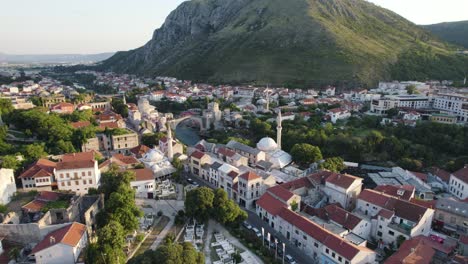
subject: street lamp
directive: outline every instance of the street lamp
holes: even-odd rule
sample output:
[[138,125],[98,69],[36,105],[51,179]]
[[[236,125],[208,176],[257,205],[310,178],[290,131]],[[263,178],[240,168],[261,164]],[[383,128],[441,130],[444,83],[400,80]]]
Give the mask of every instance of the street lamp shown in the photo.
[[262,226],[261,230],[262,228],[262,244],[264,247],[264,229]]
[[277,258],[277,248],[278,244],[277,246],[278,242],[278,241],[275,237],[275,262]]
[[270,234],[269,231],[267,237],[268,241],[268,245],[270,251],[271,242],[270,244]]
[[285,250],[285,243],[282,243],[283,249],[282,264],[284,264]]

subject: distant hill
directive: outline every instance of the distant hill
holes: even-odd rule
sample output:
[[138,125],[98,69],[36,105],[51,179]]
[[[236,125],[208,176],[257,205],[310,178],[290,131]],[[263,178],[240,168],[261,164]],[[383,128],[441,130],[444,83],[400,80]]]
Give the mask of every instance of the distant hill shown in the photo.
[[13,55],[2,53],[0,53],[0,63],[66,63],[93,63],[101,61],[109,58],[115,54],[115,52],[108,52],[110,53],[90,54],[57,54],[35,55]]
[[422,26],[443,40],[452,43],[462,46],[468,49],[468,21],[461,21],[457,22],[450,22],[428,25]]
[[270,84],[302,87],[331,84],[347,86],[374,85],[380,80],[415,80],[460,78],[468,64],[466,57],[455,55],[455,47],[440,40],[425,30],[393,12],[363,0],[192,0],[183,3],[169,15],[162,27],[154,31],[153,38],[142,47],[124,52],[119,52],[101,64],[100,69],[145,75],[161,75],[214,83],[241,83]]

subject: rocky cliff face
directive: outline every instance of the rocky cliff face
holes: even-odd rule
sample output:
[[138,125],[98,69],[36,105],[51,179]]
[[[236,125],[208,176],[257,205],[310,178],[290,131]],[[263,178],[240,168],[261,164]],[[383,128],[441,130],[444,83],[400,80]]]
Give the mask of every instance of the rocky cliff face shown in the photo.
[[[407,70],[417,72],[412,76],[419,76],[419,71],[428,65],[414,58],[412,51],[417,50],[435,57],[443,56],[443,60],[456,65],[464,63],[452,56],[450,47],[434,38],[427,32],[392,12],[381,8],[362,0],[192,0],[182,4],[168,16],[163,26],[155,31],[151,40],[144,46],[134,50],[118,53],[100,65],[102,69],[146,75],[167,75],[190,80],[226,83],[267,83],[297,86],[322,85],[331,83],[353,85],[365,84],[370,85],[380,80],[390,79],[394,76],[405,77],[400,71],[395,71],[395,67],[409,58],[417,63],[409,65]],[[435,78],[451,78],[445,74],[435,70],[431,72],[423,72]]]

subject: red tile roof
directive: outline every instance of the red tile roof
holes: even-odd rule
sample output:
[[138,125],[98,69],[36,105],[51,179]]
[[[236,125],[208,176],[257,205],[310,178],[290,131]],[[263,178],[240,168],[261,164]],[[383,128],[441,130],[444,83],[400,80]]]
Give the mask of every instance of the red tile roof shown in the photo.
[[73,122],[69,124],[74,128],[77,129],[84,127],[90,126],[92,124],[88,121],[80,121],[76,122]]
[[251,181],[259,178],[262,178],[255,173],[250,171],[249,171],[247,172],[246,172],[239,176],[241,178],[247,181]]
[[145,153],[149,151],[151,149],[148,146],[144,145],[141,144],[129,150],[132,153],[136,156],[138,157],[142,157]]
[[394,213],[392,211],[385,209],[381,209],[377,215],[387,219],[391,219],[393,217]]
[[61,244],[70,245],[68,246],[74,247],[78,244],[82,237],[85,235],[86,227],[85,225],[78,223],[74,222],[70,225],[66,226],[54,231],[49,233],[46,237],[35,246],[30,254],[34,254],[52,246],[60,243]]
[[46,159],[40,159],[34,163],[23,172],[19,177],[20,178],[29,178],[42,177],[53,176],[53,172],[56,167],[57,166],[55,162],[50,161]]
[[61,161],[57,163],[57,170],[66,170],[73,169],[86,168],[90,168],[94,167],[95,162],[94,157],[94,152],[80,152],[82,153],[78,153],[64,154]]
[[222,155],[222,156],[231,157],[235,155],[236,153],[236,152],[226,148],[220,148],[218,151],[218,153]]
[[106,123],[100,123],[99,126],[100,129],[104,129],[107,128],[112,129],[119,128],[119,126],[118,122],[110,122]]
[[151,170],[147,168],[142,168],[144,169],[137,169],[131,170],[131,171],[135,172],[135,181],[143,181],[154,180],[154,176],[152,170]]
[[427,182],[427,178],[428,178],[427,174],[418,172],[408,171],[412,174],[421,180],[421,181],[426,182]]
[[197,150],[198,151],[193,152],[191,155],[191,157],[195,157],[193,158],[199,159],[203,158],[205,155],[205,153],[201,152]]
[[261,196],[256,202],[257,205],[265,210],[270,214],[274,216],[278,215],[282,209],[286,207],[286,204],[276,198],[272,195],[267,192]]
[[394,212],[396,216],[409,220],[413,222],[418,223],[421,218],[426,212],[427,208],[407,201],[395,198],[389,195],[372,190],[368,189],[364,189],[357,198],[378,206]]
[[47,201],[55,201],[59,199],[62,194],[56,192],[46,191],[41,191],[39,195],[35,198],[36,200]]
[[431,170],[432,174],[438,177],[443,181],[447,183],[449,182],[450,178],[450,173],[442,169],[435,167],[434,166]]
[[46,201],[34,200],[28,203],[23,206],[22,205],[22,209],[28,212],[37,212],[41,211],[42,207],[43,209],[47,203]]
[[435,200],[428,201],[424,200],[420,200],[415,198],[411,198],[410,201],[411,203],[416,204],[422,206],[426,208],[435,209],[435,208],[437,201]]
[[420,235],[408,240],[407,240],[402,244],[397,252],[388,258],[385,264],[415,263],[419,264],[432,263],[432,258],[436,252],[441,252],[448,255],[455,249],[455,246],[449,247],[444,245],[425,236]]
[[332,173],[325,181],[328,183],[330,183],[338,186],[342,188],[347,189],[356,181],[362,181],[362,178],[346,174],[344,174]]
[[132,156],[126,156],[122,154],[118,153],[120,154],[115,154],[112,156],[113,160],[113,161],[117,161],[121,163],[123,165],[131,165],[140,163],[137,159]]
[[[406,200],[410,200],[414,195],[415,187],[413,186],[406,185],[402,186],[386,185],[378,185],[374,190],[396,197]],[[403,194],[400,195],[399,192]]]
[[309,188],[313,186],[313,184],[312,183],[308,177],[303,177],[298,179],[284,183],[280,185],[283,188],[291,191],[304,187]]
[[453,177],[454,176],[459,179],[466,183],[468,183],[468,167],[466,164],[465,167],[453,173]]
[[266,191],[268,192],[274,196],[280,199],[285,202],[292,198],[294,194],[288,190],[283,188],[282,185],[277,185],[275,186],[270,188]]

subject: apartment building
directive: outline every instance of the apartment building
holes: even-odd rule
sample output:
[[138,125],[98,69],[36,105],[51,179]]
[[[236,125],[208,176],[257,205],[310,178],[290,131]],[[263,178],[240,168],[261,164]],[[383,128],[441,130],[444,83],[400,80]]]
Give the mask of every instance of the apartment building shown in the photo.
[[61,161],[57,163],[57,166],[55,172],[55,177],[57,184],[59,190],[70,191],[80,194],[87,194],[90,188],[99,188],[101,173],[98,167],[98,163],[94,156],[94,152],[80,152],[82,153],[63,154]]
[[461,169],[455,172],[450,175],[449,186],[449,190],[451,194],[452,194],[459,199],[463,200],[464,199],[468,198],[468,165],[466,165]]
[[250,208],[254,207],[254,203],[265,193],[266,189],[275,185],[276,184],[274,176],[269,176],[264,178],[255,173],[256,172],[248,171],[243,173],[238,177],[237,190],[237,201],[242,207]]
[[372,223],[371,236],[377,240],[380,245],[387,245],[391,244],[396,245],[400,236],[407,239],[420,235],[428,235],[431,230],[431,225],[434,213],[434,210],[400,199],[396,197],[373,190],[365,189],[360,194],[357,201],[357,206],[354,212],[363,217],[371,218]]
[[277,199],[273,194],[268,191],[257,201],[256,210],[257,214],[265,221],[269,223],[275,230],[283,235],[288,240],[307,255],[319,263],[341,263],[345,264],[370,263],[375,263],[376,253],[364,246],[355,245],[332,233],[305,217],[291,210],[291,202],[285,204],[284,200]]
[[226,147],[247,158],[249,163],[249,165],[253,165],[262,160],[266,160],[266,153],[256,148],[251,147],[235,141],[231,140],[231,142],[230,140],[226,146]]
[[201,168],[202,170],[202,165],[207,163],[211,160],[209,156],[203,152],[196,150],[190,156],[190,161],[189,165],[190,171],[192,174],[200,176]]
[[430,108],[432,104],[432,100],[430,97],[415,95],[389,95],[377,100],[372,100],[370,112],[383,115],[389,110],[393,108],[402,108],[419,109]]
[[453,231],[466,235],[468,234],[468,203],[456,199],[450,198],[441,198],[436,201],[435,210],[435,214],[434,218],[437,225],[444,229],[449,231]]
[[450,94],[438,94],[434,99],[433,107],[444,112],[445,113],[453,115],[457,117],[457,121],[462,122],[468,122],[468,96],[454,93]]

